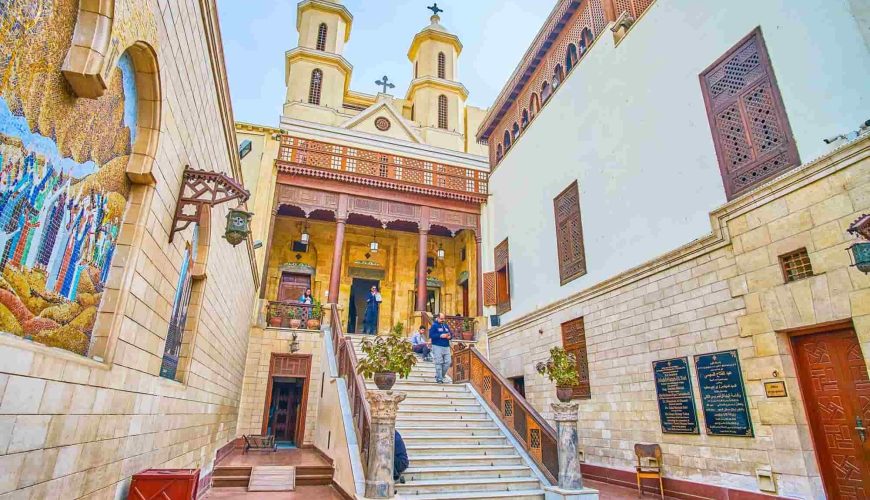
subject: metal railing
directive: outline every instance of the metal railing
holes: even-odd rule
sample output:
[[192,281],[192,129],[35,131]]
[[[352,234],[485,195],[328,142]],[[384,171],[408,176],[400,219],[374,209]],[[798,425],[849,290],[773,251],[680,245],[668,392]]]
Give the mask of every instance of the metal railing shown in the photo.
[[558,470],[558,444],[555,432],[544,419],[513,387],[512,383],[498,373],[492,365],[471,344],[459,343],[453,345],[453,383],[470,383],[485,400],[502,422],[507,427],[553,485],[557,484]]
[[350,339],[345,336],[341,324],[340,314],[336,304],[330,304],[330,319],[332,342],[336,352],[339,376],[345,379],[352,412],[352,416],[357,435],[363,467],[368,463],[369,443],[369,438],[371,426],[371,417],[369,405],[366,396],[366,386],[365,381],[361,375],[357,373],[357,366],[358,362],[353,345]]
[[277,327],[290,328],[292,320],[300,320],[300,324],[294,328],[307,328],[306,324],[309,319],[322,319],[320,318],[314,318],[312,313],[313,305],[301,303],[294,301],[270,301],[267,306],[266,316],[268,325],[272,327]]

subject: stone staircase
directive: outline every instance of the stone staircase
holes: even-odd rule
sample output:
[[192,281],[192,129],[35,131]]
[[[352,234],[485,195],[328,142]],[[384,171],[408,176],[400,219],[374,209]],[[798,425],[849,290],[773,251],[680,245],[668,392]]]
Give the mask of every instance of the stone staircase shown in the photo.
[[[544,499],[544,492],[538,478],[493,419],[465,384],[436,384],[434,363],[418,361],[408,379],[399,379],[393,389],[407,393],[407,397],[399,406],[396,428],[402,436],[408,451],[411,466],[404,472],[405,484],[396,483],[398,497],[419,500],[474,499]],[[362,354],[360,346],[363,336],[351,335],[357,356]],[[367,381],[369,389],[377,389],[372,382]]]

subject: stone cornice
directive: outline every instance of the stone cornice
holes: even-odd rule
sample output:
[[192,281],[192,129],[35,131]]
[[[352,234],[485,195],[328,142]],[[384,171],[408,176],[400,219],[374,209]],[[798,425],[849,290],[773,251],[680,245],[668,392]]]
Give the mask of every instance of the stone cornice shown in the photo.
[[590,287],[512,320],[489,332],[489,339],[495,338],[538,321],[551,314],[652,276],[664,270],[694,259],[731,244],[731,238],[728,232],[727,222],[843,169],[870,157],[870,135],[865,135],[824,156],[773,179],[716,209],[710,215],[712,232],[661,256],[602,281]]
[[410,84],[406,94],[406,99],[411,101],[411,97],[418,89],[423,88],[430,87],[443,90],[450,92],[457,93],[461,96],[464,101],[469,95],[467,88],[461,83],[429,76],[425,76],[414,79]]
[[279,133],[282,131],[280,129],[263,125],[255,124],[244,122],[239,122],[235,122],[235,127],[237,131],[254,132],[261,132],[267,134],[272,134]]
[[451,45],[455,48],[457,57],[461,52],[463,47],[458,37],[454,34],[436,29],[433,29],[431,25],[425,28],[416,34],[408,51],[407,56],[409,60],[413,61],[421,45],[424,41],[431,40],[440,41]]
[[285,81],[289,76],[289,67],[292,62],[299,59],[308,59],[320,62],[327,65],[333,66],[347,75],[345,93],[349,92],[347,88],[353,67],[344,57],[340,55],[316,50],[304,47],[296,47],[285,52]]
[[297,33],[301,28],[301,22],[302,14],[307,10],[315,9],[335,13],[339,15],[344,20],[347,25],[345,32],[345,42],[349,41],[352,26],[353,16],[345,6],[324,0],[304,0],[297,5],[297,21],[296,25]]

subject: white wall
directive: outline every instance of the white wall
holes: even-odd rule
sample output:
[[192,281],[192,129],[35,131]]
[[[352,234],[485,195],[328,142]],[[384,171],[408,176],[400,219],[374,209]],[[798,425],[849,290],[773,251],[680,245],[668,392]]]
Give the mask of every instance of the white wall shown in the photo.
[[[870,116],[870,55],[846,0],[734,0],[727,2],[688,0],[658,0],[615,48],[611,32],[606,30],[494,171],[490,183],[488,252],[505,237],[510,237],[512,310],[502,317],[506,322],[578,291],[710,232],[709,212],[726,200],[703,100],[698,75],[757,26],[761,26],[800,156],[804,164],[828,151],[821,139],[853,129]],[[579,182],[588,274],[562,287],[559,280],[552,199],[576,178]]]

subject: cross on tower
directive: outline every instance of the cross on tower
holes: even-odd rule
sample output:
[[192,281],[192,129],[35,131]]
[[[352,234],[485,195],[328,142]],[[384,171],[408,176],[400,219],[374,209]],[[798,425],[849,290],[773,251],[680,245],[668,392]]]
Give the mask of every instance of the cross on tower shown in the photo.
[[386,94],[387,92],[387,88],[393,89],[395,86],[394,84],[389,82],[388,78],[385,74],[381,80],[376,80],[376,84],[383,87],[382,93]]
[[432,4],[433,5],[426,8],[432,11],[434,16],[436,16],[441,12],[445,12],[437,6],[437,2]]

